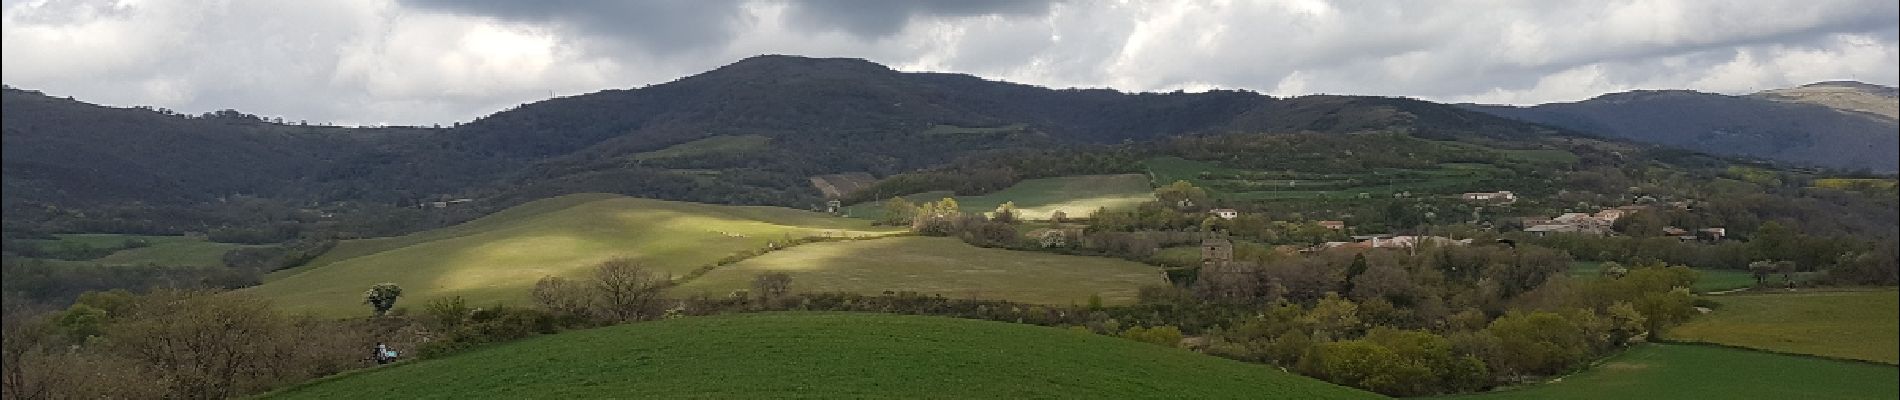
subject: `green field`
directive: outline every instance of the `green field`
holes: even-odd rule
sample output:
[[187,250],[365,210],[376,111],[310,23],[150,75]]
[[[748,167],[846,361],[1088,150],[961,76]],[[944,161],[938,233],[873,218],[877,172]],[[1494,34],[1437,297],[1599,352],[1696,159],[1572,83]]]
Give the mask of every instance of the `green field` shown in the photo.
[[1846,189],[1863,188],[1887,190],[1893,190],[1896,186],[1896,181],[1892,179],[1850,178],[1823,178],[1812,181],[1812,187],[1835,189]]
[[1028,131],[1027,125],[1018,123],[994,127],[966,127],[938,124],[918,133],[923,136],[974,136],[1019,133]]
[[683,143],[658,150],[635,154],[633,158],[637,160],[650,160],[716,154],[744,154],[765,149],[770,142],[770,138],[762,135],[719,135]]
[[1177,267],[1197,267],[1202,265],[1203,249],[1196,244],[1195,246],[1177,246],[1158,249],[1150,258],[1154,261],[1165,265]]
[[[1027,219],[1047,219],[1054,211],[1062,211],[1071,218],[1085,217],[1100,208],[1118,209],[1130,207],[1153,200],[1152,189],[1146,176],[1137,174],[1074,176],[1025,180],[1001,191],[979,196],[954,196],[964,213],[990,212],[1005,202],[1014,202],[1020,211],[1020,217]],[[872,201],[847,207],[847,214],[859,218],[877,218],[881,212],[882,201]],[[951,196],[950,192],[938,191],[903,196],[913,202],[934,201]]]
[[1900,395],[1896,380],[1900,378],[1900,369],[1870,364],[1822,359],[1702,345],[1676,344],[1644,344],[1625,351],[1583,372],[1564,377],[1557,381],[1497,392],[1447,397],[1465,399],[1893,399]]
[[1442,145],[1465,148],[1477,151],[1485,151],[1494,152],[1507,158],[1527,162],[1560,165],[1568,165],[1575,164],[1578,160],[1577,155],[1569,151],[1557,149],[1506,149],[1494,148],[1472,143],[1453,141],[1430,140],[1429,142]]
[[1213,162],[1183,159],[1178,157],[1157,157],[1143,161],[1158,184],[1184,180],[1210,191],[1214,195],[1222,198],[1242,200],[1311,199],[1355,199],[1362,195],[1382,197],[1401,192],[1432,193],[1450,193],[1472,188],[1475,183],[1490,178],[1497,169],[1491,165],[1446,163],[1432,169],[1382,169],[1353,174],[1285,171],[1257,171],[1228,167]]
[[[1695,292],[1700,293],[1713,292],[1752,287],[1755,283],[1754,277],[1748,272],[1732,270],[1706,269],[1695,269],[1698,273],[1697,281],[1690,288]],[[1601,275],[1601,263],[1597,262],[1579,261],[1571,264],[1569,275],[1575,277],[1595,277]],[[1779,278],[1772,278],[1769,283],[1784,282]]]
[[1720,304],[1714,310],[1668,332],[1670,339],[1707,342],[1784,352],[1892,363],[1900,362],[1900,293],[1893,290],[1870,291],[1820,291],[1793,293],[1734,294],[1708,297]]
[[1085,304],[1089,296],[1098,294],[1108,303],[1132,303],[1140,286],[1166,284],[1157,268],[1143,264],[1119,259],[982,248],[969,245],[955,238],[933,237],[901,237],[880,239],[807,244],[759,256],[716,269],[673,290],[675,295],[702,292],[718,297],[746,287],[759,272],[778,271],[792,274],[794,291],[825,292],[839,291],[877,294],[887,291],[909,291],[955,298],[1001,299],[1042,304]]
[[657,271],[680,275],[740,251],[756,249],[789,236],[879,235],[893,231],[872,229],[867,221],[832,217],[819,213],[773,207],[729,206],[664,201],[600,194],[582,194],[536,201],[456,226],[394,238],[345,241],[309,266],[272,276],[265,284],[245,290],[268,297],[287,309],[336,316],[368,313],[361,303],[361,292],[377,282],[394,282],[406,290],[400,305],[418,305],[437,297],[462,296],[475,304],[524,301],[534,282],[545,275],[582,277],[592,265],[609,258],[630,257]]
[[485,398],[944,398],[949,399],[1102,398],[1248,398],[1326,399],[1375,398],[1379,396],[1287,373],[1271,367],[1234,361],[1133,341],[1049,327],[924,316],[842,313],[770,313],[687,318],[631,324],[541,337],[483,348],[439,359],[411,362],[322,380],[266,396],[279,398],[438,399]]
[[128,239],[143,239],[150,246],[118,250],[99,259],[64,263],[78,265],[142,265],[153,264],[167,266],[223,266],[222,254],[234,249],[253,246],[249,245],[210,242],[201,237],[104,234],[55,234],[56,240],[36,241],[43,244],[62,242],[78,244],[96,248],[119,248]]

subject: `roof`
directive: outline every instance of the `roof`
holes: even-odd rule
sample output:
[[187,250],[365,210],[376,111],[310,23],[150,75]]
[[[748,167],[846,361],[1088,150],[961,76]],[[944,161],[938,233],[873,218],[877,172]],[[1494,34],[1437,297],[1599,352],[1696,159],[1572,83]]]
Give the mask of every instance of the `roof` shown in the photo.
[[1538,225],[1523,229],[1526,232],[1577,232],[1582,229],[1574,225],[1564,224],[1546,224],[1542,225]]

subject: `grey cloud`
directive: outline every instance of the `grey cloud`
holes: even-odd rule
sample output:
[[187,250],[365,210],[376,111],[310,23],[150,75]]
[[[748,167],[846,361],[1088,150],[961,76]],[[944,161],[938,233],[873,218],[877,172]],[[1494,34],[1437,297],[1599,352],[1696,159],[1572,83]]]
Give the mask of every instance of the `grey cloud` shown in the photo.
[[1216,87],[1284,94],[1325,93],[1410,96],[1442,101],[1529,102],[1577,100],[1608,91],[1636,88],[1680,88],[1736,92],[1823,79],[1854,78],[1890,86],[1900,79],[1898,6],[1890,0],[1637,0],[1625,2],[1354,1],[1164,2],[772,0],[640,1],[365,0],[350,2],[271,0],[131,3],[83,0],[2,1],[6,10],[6,84],[115,105],[154,105],[191,113],[228,108],[292,119],[353,123],[451,123],[545,97],[664,82],[758,54],[859,57],[903,69],[955,72],[1052,87],[1108,87],[1135,92]]
[[743,16],[742,3],[731,1],[681,1],[659,0],[609,1],[567,0],[530,1],[503,0],[402,0],[402,4],[422,10],[492,18],[511,22],[554,26],[571,29],[580,34],[610,44],[636,44],[642,49],[658,55],[665,55],[725,44],[735,35],[736,26]]
[[885,37],[898,33],[915,17],[964,17],[993,15],[1014,17],[1043,15],[1049,12],[1053,1],[1045,0],[977,0],[955,1],[907,0],[805,0],[790,2],[791,18],[805,29],[814,31],[841,30],[860,37],[871,38]]

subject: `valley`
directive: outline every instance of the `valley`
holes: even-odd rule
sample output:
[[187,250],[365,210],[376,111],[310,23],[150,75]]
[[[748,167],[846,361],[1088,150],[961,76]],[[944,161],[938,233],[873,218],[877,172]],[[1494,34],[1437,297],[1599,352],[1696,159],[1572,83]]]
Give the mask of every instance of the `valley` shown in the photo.
[[[906,72],[859,59],[756,56],[668,83],[545,99],[445,127],[343,127],[295,125],[234,111],[193,116],[148,108],[110,108],[11,87],[6,89],[6,297],[9,337],[43,382],[91,382],[61,388],[90,397],[721,397],[1336,398],[1423,397],[1484,398],[1892,398],[1900,195],[1875,138],[1842,152],[1846,138],[1884,126],[1855,85],[1750,97],[1671,92],[1611,93],[1586,102],[1523,107],[1459,105],[1396,97],[1320,95],[1277,97],[1246,91],[1147,93],[1045,88],[943,73]],[[228,364],[139,351],[166,343],[202,343],[205,331],[229,335]],[[1677,136],[1724,119],[1748,126],[1719,147]],[[390,365],[373,364],[358,353],[378,344],[405,352]],[[1821,127],[1824,132],[1788,140],[1787,126]],[[79,168],[60,153],[96,160]]]

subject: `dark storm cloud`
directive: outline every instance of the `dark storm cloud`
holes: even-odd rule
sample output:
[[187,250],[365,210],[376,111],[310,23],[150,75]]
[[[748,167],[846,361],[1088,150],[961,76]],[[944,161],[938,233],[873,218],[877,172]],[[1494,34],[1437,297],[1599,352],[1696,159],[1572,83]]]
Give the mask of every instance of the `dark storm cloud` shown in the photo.
[[905,0],[806,0],[790,2],[791,18],[803,29],[820,31],[829,30],[841,30],[861,37],[872,38],[885,37],[898,33],[916,17],[965,17],[995,15],[1012,17],[1044,15],[1049,12],[1054,1],[1044,0],[979,0],[957,1]]
[[596,1],[306,0],[0,0],[4,13],[4,83],[116,106],[150,105],[194,113],[227,108],[312,122],[429,124],[462,121],[543,98],[670,81],[762,53],[863,58],[904,70],[954,72],[1051,87],[1108,87],[1132,92],[1234,88],[1287,96],[1317,93],[1413,96],[1435,101],[1525,103],[1580,100],[1607,92],[1637,89],[1686,89],[1734,93],[1835,79],[1856,79],[1888,86],[1900,80],[1900,6],[1891,0],[1348,1],[1320,0],[1019,1],[829,0]]
[[691,1],[657,0],[606,1],[572,0],[523,1],[511,0],[402,0],[402,4],[422,10],[492,18],[511,22],[553,26],[570,29],[583,35],[609,42],[631,42],[641,48],[660,55],[725,44],[735,35],[735,25],[743,18],[742,3],[730,1]]

